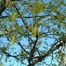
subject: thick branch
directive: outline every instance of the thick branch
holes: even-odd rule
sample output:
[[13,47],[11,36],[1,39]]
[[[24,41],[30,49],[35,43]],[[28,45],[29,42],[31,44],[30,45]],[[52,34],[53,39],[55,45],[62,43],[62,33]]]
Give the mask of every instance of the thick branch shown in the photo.
[[29,65],[27,66],[32,66],[31,63],[32,58],[33,60],[35,49],[36,49],[36,45],[38,40],[38,36],[36,34],[36,40],[34,44],[32,50],[31,48],[30,56],[28,60],[29,61]]
[[34,65],[39,62],[40,62],[44,59],[50,54],[61,46],[63,46],[64,43],[66,43],[65,39],[66,40],[65,38],[64,41],[59,41],[53,44],[52,46],[44,55],[36,57],[34,57],[38,59],[31,64]]

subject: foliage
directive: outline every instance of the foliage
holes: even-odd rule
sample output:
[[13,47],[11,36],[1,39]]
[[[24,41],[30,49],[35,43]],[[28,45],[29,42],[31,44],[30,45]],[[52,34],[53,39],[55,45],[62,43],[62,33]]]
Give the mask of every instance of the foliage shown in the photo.
[[[20,1],[16,0],[15,1],[11,0],[2,0],[2,1],[0,0],[0,9],[1,7],[0,12],[0,39],[2,39],[2,41],[0,41],[0,55],[1,55],[0,59],[3,59],[3,56],[6,61],[11,63],[12,63],[11,65],[13,66],[13,61],[10,60],[14,60],[14,63],[19,63],[16,61],[18,61],[22,64],[26,66],[38,66],[42,65],[49,66],[47,65],[52,66],[59,66],[61,62],[61,59],[63,62],[63,58],[65,54],[64,50],[65,46],[64,48],[66,41],[66,2],[65,4],[64,0],[53,0],[49,1],[51,0],[46,1],[40,0],[24,0]],[[50,61],[47,59],[50,58]],[[13,59],[12,58],[13,56]]]

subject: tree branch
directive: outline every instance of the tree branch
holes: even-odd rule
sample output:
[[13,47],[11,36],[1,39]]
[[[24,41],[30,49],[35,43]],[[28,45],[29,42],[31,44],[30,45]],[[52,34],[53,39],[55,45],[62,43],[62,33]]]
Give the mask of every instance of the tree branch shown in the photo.
[[25,50],[19,41],[17,41],[17,44],[29,55],[31,54]]
[[3,11],[4,11],[6,7],[5,6],[6,4],[6,0],[2,0],[2,2],[0,8],[0,17]]
[[7,51],[2,49],[4,48],[0,48],[1,51],[8,57],[13,57],[17,59],[17,60],[20,59],[16,56],[14,56],[10,54],[7,52],[5,52]]
[[29,65],[27,66],[32,66],[31,63],[32,58],[33,60],[35,49],[36,49],[36,45],[38,40],[38,35],[36,35],[36,39],[32,49],[31,48],[30,56],[28,60],[29,61]]
[[66,43],[66,39],[63,40],[65,41],[59,41],[53,44],[51,48],[43,55],[36,57],[34,58],[38,60],[36,60],[32,61],[32,65],[34,65],[39,62],[40,62],[44,59],[50,54],[54,51],[58,49],[59,47],[64,45]]

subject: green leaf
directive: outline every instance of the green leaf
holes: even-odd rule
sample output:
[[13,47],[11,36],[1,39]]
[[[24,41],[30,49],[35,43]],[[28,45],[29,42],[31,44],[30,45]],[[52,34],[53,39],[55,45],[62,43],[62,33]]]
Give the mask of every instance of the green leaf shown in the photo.
[[52,31],[54,34],[57,30],[53,28]]
[[56,12],[57,11],[57,7],[56,7],[51,11]]
[[17,22],[15,25],[15,27],[17,30],[21,30],[22,29],[18,24]]
[[35,24],[32,29],[32,34],[35,38],[38,33],[38,26],[39,25]]
[[1,3],[3,1],[1,0],[0,0]]
[[12,45],[13,44],[16,42],[16,39],[15,35],[12,35],[11,37],[12,41]]
[[38,1],[37,1],[31,9],[33,13],[38,14],[44,10],[45,6]]
[[6,0],[6,7],[10,6],[10,0]]
[[59,3],[61,4],[64,4],[64,0],[63,0]]
[[11,17],[9,18],[11,22],[14,22],[18,16],[19,15],[15,12],[11,15],[13,16],[9,16]]

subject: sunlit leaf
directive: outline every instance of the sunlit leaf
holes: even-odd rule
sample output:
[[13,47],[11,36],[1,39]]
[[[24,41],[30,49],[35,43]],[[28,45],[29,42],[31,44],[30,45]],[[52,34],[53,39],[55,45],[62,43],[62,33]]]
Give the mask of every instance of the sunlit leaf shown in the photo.
[[34,12],[32,13],[38,14],[44,10],[45,6],[38,1],[37,1],[31,10]]
[[36,36],[38,33],[38,26],[39,25],[35,24],[32,29],[32,35],[36,37]]
[[6,0],[6,6],[7,8],[10,4],[10,0]]
[[21,28],[18,24],[17,22],[15,25],[15,26],[17,30],[21,30]]
[[13,34],[11,37],[12,41],[12,45],[13,44],[16,42],[16,38]]
[[21,54],[23,57],[26,57],[26,54],[28,54],[24,51],[22,51]]
[[2,33],[3,37],[5,34],[4,30]]
[[13,28],[7,28],[8,33],[9,32],[13,31]]
[[1,3],[3,1],[1,0],[0,0]]

